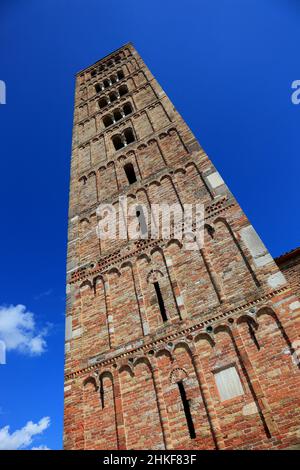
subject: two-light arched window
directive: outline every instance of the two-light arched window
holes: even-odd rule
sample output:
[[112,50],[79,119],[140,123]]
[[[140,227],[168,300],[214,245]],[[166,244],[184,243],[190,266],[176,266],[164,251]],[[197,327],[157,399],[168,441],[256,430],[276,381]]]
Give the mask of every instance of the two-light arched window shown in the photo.
[[132,113],[132,108],[131,103],[127,102],[129,103],[125,103],[122,107],[115,110],[110,114],[104,116],[103,119],[104,126],[107,127],[115,123],[123,118],[128,115]]
[[135,141],[135,137],[132,128],[128,128],[124,130],[122,134],[113,135],[112,140],[113,143],[116,151],[126,146]]

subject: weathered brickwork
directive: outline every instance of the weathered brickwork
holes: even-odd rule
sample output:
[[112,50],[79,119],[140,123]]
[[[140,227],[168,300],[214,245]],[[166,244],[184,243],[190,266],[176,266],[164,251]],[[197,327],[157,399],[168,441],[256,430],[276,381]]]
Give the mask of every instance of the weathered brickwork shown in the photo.
[[291,251],[275,259],[277,264],[286,277],[290,284],[294,289],[297,295],[300,296],[300,248]]
[[[300,444],[300,378],[298,357],[300,304],[296,292],[299,287],[299,264],[284,270],[292,286],[286,280],[206,154],[132,45],[128,44],[77,75],[76,87],[69,212],[65,365],[65,406],[64,449],[269,449],[292,448]],[[129,204],[142,203],[147,206],[161,201],[180,204],[202,202],[205,206],[205,244],[195,251],[186,251],[177,240],[99,240],[96,233],[99,203],[112,203],[120,216],[119,198],[126,194]],[[130,184],[124,167],[130,163],[137,180]],[[157,291],[158,284],[165,311],[163,319]]]

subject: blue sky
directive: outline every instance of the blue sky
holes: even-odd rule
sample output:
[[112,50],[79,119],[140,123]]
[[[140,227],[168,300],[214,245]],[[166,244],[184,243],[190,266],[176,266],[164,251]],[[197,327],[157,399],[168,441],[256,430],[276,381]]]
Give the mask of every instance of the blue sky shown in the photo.
[[127,42],[132,41],[176,107],[183,116],[222,175],[273,255],[278,255],[299,245],[299,141],[300,107],[291,103],[291,83],[299,78],[300,5],[298,0],[150,0],[105,1],[97,0],[0,0],[0,40],[1,48],[0,79],[5,81],[7,88],[7,105],[0,105],[0,139],[1,256],[0,327],[8,318],[14,321],[4,327],[10,344],[6,365],[0,365],[0,440],[8,446],[30,448],[44,445],[54,450],[62,447],[65,262],[66,252],[68,188],[73,108],[74,74]]

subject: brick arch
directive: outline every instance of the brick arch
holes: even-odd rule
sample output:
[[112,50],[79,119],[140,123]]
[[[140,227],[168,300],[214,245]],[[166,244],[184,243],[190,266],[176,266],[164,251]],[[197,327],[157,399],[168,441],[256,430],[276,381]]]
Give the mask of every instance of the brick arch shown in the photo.
[[85,280],[80,284],[79,288],[81,292],[83,290],[87,287],[89,287],[92,291],[93,289],[93,285],[91,281],[89,280]]
[[93,286],[96,293],[97,291],[97,286],[99,285],[103,285],[105,282],[103,275],[98,275],[94,278],[93,279]]
[[[176,296],[179,298],[178,303],[182,310],[182,316],[192,317],[199,314],[207,309],[218,305],[219,301],[215,291],[215,287],[211,278],[211,273],[207,264],[200,250],[185,250],[186,237],[184,236],[182,242],[175,242],[169,241],[164,249],[164,253],[172,278],[172,285],[176,287]],[[201,279],[201,283],[195,284],[195,279]],[[191,234],[193,238],[195,234]]]
[[126,430],[126,440],[127,448],[132,449],[164,449],[164,441],[159,412],[155,387],[153,378],[151,365],[147,358],[138,358],[135,363],[134,368],[134,379],[125,371],[120,372],[120,379],[122,394],[122,402],[125,428]]
[[194,337],[194,341],[195,345],[202,343],[200,342],[204,342],[207,344],[212,348],[215,346],[215,342],[212,336],[207,333],[203,332],[199,332],[201,333],[197,333]]
[[136,261],[142,260],[144,259],[149,263],[151,263],[151,259],[149,255],[147,253],[143,253],[139,255],[138,255],[136,259]]
[[166,347],[160,347],[155,353],[155,357],[158,358],[159,358],[163,356],[169,357],[168,358],[171,362],[175,359],[174,358],[171,350]]
[[[229,366],[234,366],[238,373],[245,393],[227,401],[228,405],[227,412],[235,417],[236,423],[234,427],[235,431],[235,435],[233,439],[238,441],[242,429],[240,429],[239,418],[243,409],[253,406],[257,409],[256,413],[249,415],[248,422],[243,422],[242,426],[245,430],[250,427],[254,438],[260,437],[267,445],[266,440],[272,437],[270,429],[272,424],[269,420],[268,406],[263,399],[263,395],[261,389],[256,383],[252,368],[247,359],[242,345],[239,339],[229,325],[223,324],[219,324],[214,330],[216,345],[214,352],[214,356],[210,358],[210,366],[211,370],[216,371]],[[217,386],[213,384],[215,391],[215,407],[218,413],[222,404],[218,398]],[[227,430],[223,429],[224,436]],[[226,444],[226,436],[224,439]]]
[[95,390],[97,391],[99,387],[95,376],[90,376],[86,377],[83,381],[83,387],[85,387],[89,384],[91,384],[93,385]]
[[143,336],[143,331],[141,313],[137,295],[136,280],[134,275],[132,263],[125,262],[118,270],[114,267],[118,274],[109,275],[110,303],[111,312],[113,313],[114,339],[116,345],[127,343]]
[[216,217],[211,225],[214,229],[213,235],[206,230],[204,249],[204,255],[208,256],[210,267],[215,274],[214,278],[221,300],[225,301],[229,304],[234,303],[237,299],[237,292],[241,296],[242,294],[249,295],[249,291],[255,292],[259,285],[260,285],[254,272],[252,269],[248,260],[240,246],[234,233],[228,221],[224,218]]
[[171,245],[175,245],[180,249],[184,248],[183,247],[183,243],[179,240],[174,238],[172,238],[166,243],[165,248],[168,249],[166,248],[173,246]]
[[133,370],[135,369],[138,364],[144,364],[148,367],[152,374],[153,367],[152,369],[152,365],[148,357],[144,356],[140,356],[142,357],[137,357],[133,362]]
[[119,366],[119,370],[118,371],[120,375],[122,372],[126,372],[132,377],[134,377],[134,371],[132,366],[127,363],[126,364],[122,364]]
[[84,427],[85,449],[89,450],[110,449],[117,449],[118,447],[116,424],[115,402],[113,378],[110,372],[104,371],[99,375],[98,380],[102,380],[102,384],[104,395],[103,408],[102,406],[100,393],[101,391],[100,386],[95,387],[93,383],[89,382],[83,388],[83,407]]
[[173,354],[175,353],[177,349],[182,348],[187,352],[190,358],[192,358],[192,353],[191,348],[187,341],[182,340],[178,340],[174,345],[173,350]]
[[147,283],[153,283],[159,280],[159,279],[164,277],[164,275],[161,270],[155,269],[151,269],[148,274],[146,280],[147,278]]
[[[210,429],[210,425],[205,404],[199,384],[189,344],[184,340],[180,340],[175,344],[171,357],[166,354],[157,358],[157,362],[160,373],[160,377],[169,420],[171,436],[174,436],[173,445],[173,449],[214,449],[215,445],[213,439]],[[184,371],[182,375],[178,378],[183,381],[186,397],[189,401],[192,418],[196,434],[196,438],[191,440],[182,403],[181,395],[177,383],[180,380],[170,380],[174,369]]]
[[178,367],[174,367],[172,371],[170,372],[169,379],[170,383],[172,383],[174,384],[187,378],[188,378],[188,374],[185,369]]

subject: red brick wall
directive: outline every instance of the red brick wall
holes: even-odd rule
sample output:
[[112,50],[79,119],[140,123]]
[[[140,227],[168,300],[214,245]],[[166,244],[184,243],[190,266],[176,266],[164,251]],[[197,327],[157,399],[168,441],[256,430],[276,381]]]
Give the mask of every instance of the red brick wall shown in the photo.
[[[300,384],[299,366],[297,361],[300,303],[211,162],[183,120],[133,47],[129,44],[97,63],[96,68],[119,56],[121,60],[92,76],[93,66],[77,74],[70,190],[67,277],[65,384],[65,449],[214,449],[267,449],[297,446],[300,440],[298,391]],[[187,251],[179,240],[99,240],[96,234],[98,219],[97,207],[101,203],[111,203],[120,214],[119,195],[126,195],[130,205],[136,203],[151,204],[160,202],[184,204],[202,202],[205,207],[205,228],[204,245],[193,251]],[[214,374],[230,365],[236,368],[244,393],[225,401],[221,401]],[[134,112],[106,128],[103,123],[104,116],[122,108],[129,101]],[[179,380],[183,383],[196,435],[191,439],[178,386]],[[115,150],[111,137],[123,134],[128,127],[132,128],[136,141],[119,150]],[[94,85],[122,69],[126,77],[97,94]],[[128,85],[128,93],[101,109],[98,100],[124,85]],[[153,283],[158,281],[165,306],[167,321],[163,321]],[[134,167],[137,181],[130,186],[123,168],[129,161]],[[299,266],[284,271],[294,286],[299,286]]]
[[277,264],[286,277],[289,282],[294,289],[297,295],[300,296],[300,247],[276,259],[275,260]]

